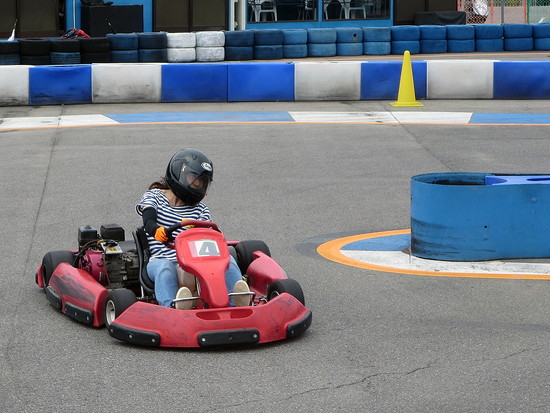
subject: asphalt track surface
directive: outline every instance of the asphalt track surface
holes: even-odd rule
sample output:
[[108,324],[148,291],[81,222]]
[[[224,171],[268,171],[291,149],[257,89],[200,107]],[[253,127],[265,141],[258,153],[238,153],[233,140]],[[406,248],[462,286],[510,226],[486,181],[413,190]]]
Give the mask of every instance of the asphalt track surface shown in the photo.
[[[126,412],[131,411],[196,412],[290,411],[305,412],[547,412],[550,401],[550,335],[549,280],[512,280],[419,276],[375,271],[344,265],[322,258],[315,250],[321,244],[336,238],[409,227],[409,182],[412,175],[435,172],[549,173],[550,138],[548,125],[355,124],[341,123],[197,123],[58,127],[0,131],[1,210],[0,225],[2,235],[0,276],[3,291],[0,303],[0,410],[7,412]],[[53,309],[33,280],[37,267],[46,251],[76,247],[78,226],[120,223],[128,233],[140,223],[133,207],[149,184],[162,175],[168,158],[181,147],[197,147],[214,159],[215,181],[207,200],[214,218],[230,239],[263,239],[270,247],[273,255],[302,286],[313,315],[313,326],[299,339],[258,347],[209,351],[140,348],[113,340],[105,331],[78,324]],[[52,106],[0,108],[0,118],[78,115],[113,113],[296,111],[339,112],[392,112],[391,102],[349,102]],[[412,112],[452,112],[548,114],[549,101],[424,101],[424,108],[405,108]]]

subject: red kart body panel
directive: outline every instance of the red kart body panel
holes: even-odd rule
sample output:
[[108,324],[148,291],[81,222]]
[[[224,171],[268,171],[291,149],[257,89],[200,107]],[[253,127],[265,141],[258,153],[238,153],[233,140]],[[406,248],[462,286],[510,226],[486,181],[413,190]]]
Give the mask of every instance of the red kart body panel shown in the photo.
[[191,228],[179,234],[175,240],[175,246],[178,262],[182,269],[201,278],[207,279],[206,282],[201,282],[201,295],[210,306],[216,308],[227,307],[229,304],[229,298],[225,281],[225,272],[229,266],[230,256],[225,238],[221,233],[208,228]]
[[208,309],[183,311],[142,302],[135,303],[119,316],[109,327],[111,335],[119,339],[137,344],[164,347],[203,347],[220,345],[264,343],[285,339],[293,335],[299,335],[293,329],[303,332],[311,323],[311,312],[290,294],[282,294],[267,303],[258,306]]
[[59,300],[58,309],[72,318],[87,324],[97,327],[101,327],[104,323],[104,312],[105,300],[108,293],[107,289],[88,273],[67,263],[60,263],[50,278],[46,292],[51,302],[51,295],[56,296]]

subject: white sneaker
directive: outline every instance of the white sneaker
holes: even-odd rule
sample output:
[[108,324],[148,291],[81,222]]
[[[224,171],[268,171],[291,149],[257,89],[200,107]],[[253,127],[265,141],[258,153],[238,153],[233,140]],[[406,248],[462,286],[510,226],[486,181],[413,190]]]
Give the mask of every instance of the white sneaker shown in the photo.
[[[188,310],[192,309],[194,304],[194,300],[184,300],[182,301],[175,301],[174,305],[176,309],[181,310]],[[185,298],[189,298],[193,297],[193,296],[189,288],[185,287],[181,287],[177,292],[176,296],[176,300]]]
[[[234,303],[235,307],[250,306],[251,296],[248,294],[244,294],[242,295],[236,295],[232,296]],[[248,285],[244,280],[240,280],[235,283],[233,290],[233,293],[251,293]]]

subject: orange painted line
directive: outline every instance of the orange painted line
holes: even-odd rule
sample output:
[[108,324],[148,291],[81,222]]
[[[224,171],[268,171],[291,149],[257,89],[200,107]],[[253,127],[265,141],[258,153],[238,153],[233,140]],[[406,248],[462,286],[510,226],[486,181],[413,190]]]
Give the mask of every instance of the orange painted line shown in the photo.
[[524,274],[486,273],[474,273],[454,272],[404,269],[373,264],[360,261],[350,258],[341,253],[342,247],[353,242],[358,241],[386,236],[398,235],[410,233],[410,229],[405,229],[401,230],[384,231],[341,238],[324,243],[317,248],[317,252],[326,259],[346,265],[358,268],[366,269],[383,272],[424,276],[445,277],[474,278],[503,279],[528,280],[550,280],[550,275]]

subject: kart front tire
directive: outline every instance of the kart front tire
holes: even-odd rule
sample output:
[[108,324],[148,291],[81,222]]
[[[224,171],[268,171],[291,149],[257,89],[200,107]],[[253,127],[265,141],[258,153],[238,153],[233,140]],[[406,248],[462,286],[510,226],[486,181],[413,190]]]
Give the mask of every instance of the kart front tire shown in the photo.
[[265,242],[257,240],[248,240],[239,242],[235,247],[238,259],[237,261],[242,273],[245,274],[249,266],[252,262],[254,258],[252,254],[257,251],[260,251],[264,253],[269,256],[272,256],[269,249]]
[[42,269],[44,288],[48,286],[49,281],[54,271],[60,263],[68,263],[72,265],[74,261],[75,257],[72,251],[64,250],[57,251],[52,251],[45,254],[42,261]]
[[106,327],[109,327],[111,323],[127,309],[137,301],[136,295],[129,289],[122,288],[112,290],[108,293],[105,302],[105,323]]
[[290,279],[282,279],[276,281],[269,285],[267,295],[268,301],[272,300],[278,296],[283,293],[287,293],[293,296],[305,306],[305,300],[304,296],[303,291],[300,285],[296,280]]

